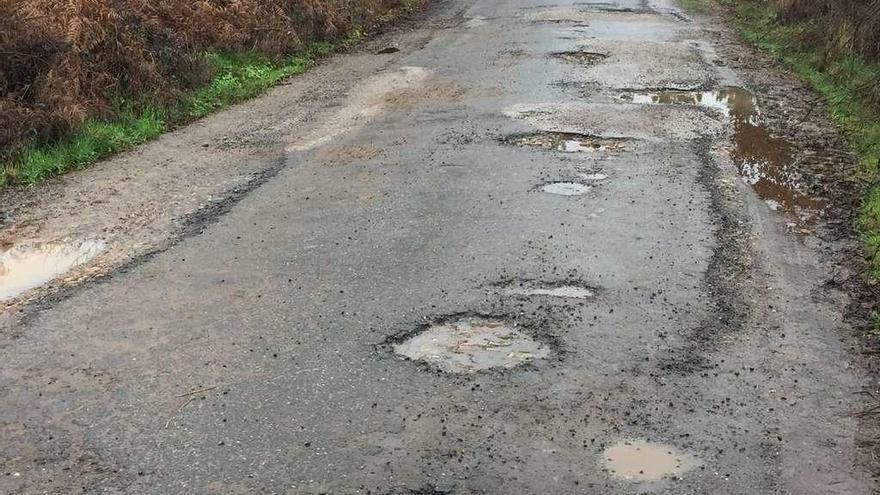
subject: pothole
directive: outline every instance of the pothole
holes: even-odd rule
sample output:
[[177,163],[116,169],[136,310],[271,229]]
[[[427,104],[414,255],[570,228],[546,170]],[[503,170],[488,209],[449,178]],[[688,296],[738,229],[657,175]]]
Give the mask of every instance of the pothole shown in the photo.
[[620,99],[642,104],[684,104],[701,106],[717,110],[728,116],[733,132],[733,147],[730,152],[731,159],[743,177],[771,209],[784,211],[793,214],[802,223],[812,222],[825,206],[826,201],[811,196],[805,192],[807,188],[802,176],[794,167],[794,146],[782,138],[773,136],[761,120],[761,113],[754,95],[744,88],[727,87],[710,91],[689,91],[667,90],[623,94]]
[[619,139],[605,138],[576,133],[554,132],[541,132],[515,136],[505,139],[506,143],[516,145],[569,153],[617,152],[624,149],[623,140]]
[[562,298],[583,299],[591,298],[595,296],[595,292],[592,288],[574,285],[554,285],[525,286],[514,285],[503,288],[503,292],[510,295],[533,296],[546,296]]
[[574,182],[551,182],[540,187],[540,190],[547,193],[566,196],[572,196],[583,195],[590,191],[592,187],[590,185]]
[[16,246],[0,253],[0,300],[8,300],[30,289],[37,287],[94,258],[106,248],[105,242],[100,240],[87,240],[76,242],[51,242],[27,246]]
[[400,49],[394,46],[388,46],[378,51],[377,54],[391,54],[396,53],[400,51]]
[[532,22],[546,23],[569,24],[583,27],[588,26],[592,16],[590,12],[584,10],[568,8],[556,8],[558,9],[546,10],[538,12],[531,15]]
[[550,353],[549,347],[536,341],[500,318],[476,317],[465,317],[434,325],[400,343],[393,346],[394,351],[412,360],[428,363],[447,373],[468,373],[496,368],[508,369],[536,360],[548,357]]
[[582,180],[589,182],[596,183],[601,182],[608,179],[607,175],[603,173],[582,173],[577,176]]
[[605,450],[603,456],[603,466],[613,476],[632,481],[657,481],[674,476],[677,477],[701,464],[698,459],[671,446],[642,440],[627,440],[619,442]]
[[553,54],[553,56],[569,63],[585,66],[591,66],[596,64],[607,58],[607,55],[599,53],[582,51],[567,51],[563,52],[558,52]]

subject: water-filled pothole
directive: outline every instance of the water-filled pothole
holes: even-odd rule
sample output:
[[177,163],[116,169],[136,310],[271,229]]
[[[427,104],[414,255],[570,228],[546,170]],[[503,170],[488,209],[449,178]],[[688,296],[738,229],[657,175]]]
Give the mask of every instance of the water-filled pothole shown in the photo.
[[496,368],[512,368],[525,363],[548,357],[550,353],[549,347],[533,339],[510,324],[500,319],[474,316],[461,318],[433,325],[404,341],[393,346],[395,352],[413,360],[421,361],[432,365],[445,372],[452,373],[467,373]]
[[583,195],[590,191],[592,187],[590,185],[574,182],[552,182],[541,186],[540,190],[547,193],[566,196],[572,196]]
[[51,280],[75,267],[92,259],[103,251],[107,247],[103,240],[87,240],[76,242],[51,242],[27,246],[16,246],[0,253],[0,300],[7,300]]
[[624,149],[623,140],[574,133],[556,132],[541,132],[514,136],[504,140],[510,144],[570,153],[587,152],[600,152],[611,151],[616,152]]
[[716,90],[691,92],[674,90],[625,94],[620,97],[633,103],[652,104],[685,104],[702,106],[721,111],[729,117],[733,130],[733,147],[730,156],[744,178],[756,192],[772,209],[785,211],[795,215],[802,222],[812,222],[826,204],[824,200],[809,196],[805,191],[807,187],[802,176],[794,167],[794,147],[786,140],[773,136],[761,120],[761,113],[754,95],[746,89],[735,87],[727,87]]
[[673,476],[677,477],[690,470],[700,465],[699,460],[689,454],[679,451],[672,446],[640,440],[628,440],[619,442],[605,450],[603,456],[603,465],[608,472],[614,476],[633,481],[657,481]]
[[553,56],[569,63],[585,66],[591,66],[596,64],[609,57],[601,53],[581,51],[566,51],[564,52],[558,52],[553,54]]

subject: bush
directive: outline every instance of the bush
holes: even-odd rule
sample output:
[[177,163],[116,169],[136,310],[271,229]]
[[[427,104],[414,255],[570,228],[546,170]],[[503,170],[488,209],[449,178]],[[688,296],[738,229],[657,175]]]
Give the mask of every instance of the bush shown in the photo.
[[[834,64],[861,64],[862,72],[869,71],[859,89],[862,96],[875,110],[880,109],[880,88],[876,66],[871,70],[870,64],[880,64],[880,0],[776,0],[776,10],[779,16],[778,20],[784,24],[796,24],[801,26],[799,40],[804,47],[815,47],[823,58],[821,64],[829,68]],[[859,76],[858,71],[853,70],[839,76],[843,77]]]
[[4,162],[29,143],[48,143],[82,129],[86,122],[117,115],[120,107],[141,109],[179,100],[186,92],[210,82],[215,64],[204,56],[209,52],[248,52],[279,61],[317,40],[333,40],[345,35],[350,29],[368,27],[389,12],[402,7],[406,0],[0,0],[0,157]]

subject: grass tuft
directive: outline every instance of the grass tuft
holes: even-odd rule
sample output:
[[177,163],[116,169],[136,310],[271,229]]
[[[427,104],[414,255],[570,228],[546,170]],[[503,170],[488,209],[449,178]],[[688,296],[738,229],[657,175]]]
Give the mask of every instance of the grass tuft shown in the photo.
[[706,0],[679,0],[680,5],[686,10],[693,12],[702,12],[706,10]]
[[[127,149],[156,137],[170,128],[205,116],[217,110],[258,95],[286,78],[304,73],[314,64],[316,58],[333,52],[335,44],[322,42],[313,44],[306,50],[277,63],[264,56],[252,53],[205,53],[205,58],[215,75],[209,84],[186,95],[179,104],[162,108],[148,106],[139,111],[121,103],[116,105],[115,118],[111,120],[88,119],[80,131],[66,138],[50,143],[31,143],[18,153],[16,159],[6,165],[1,184],[12,181],[31,184],[71,169],[81,168],[99,159]],[[363,35],[345,39],[354,41]]]

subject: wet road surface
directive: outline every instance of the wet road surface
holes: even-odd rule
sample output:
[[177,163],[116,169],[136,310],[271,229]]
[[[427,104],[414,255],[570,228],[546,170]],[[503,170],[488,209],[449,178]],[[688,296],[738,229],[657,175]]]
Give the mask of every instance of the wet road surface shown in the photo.
[[665,2],[568,2],[456,0],[434,6],[420,42],[378,55],[392,59],[299,126],[283,127],[284,147],[264,181],[171,246],[33,309],[4,329],[0,387],[4,493],[452,493],[871,493],[872,485],[856,446],[861,375],[851,364],[842,312],[845,299],[824,286],[825,273],[814,241],[791,234],[791,226],[816,221],[823,202],[808,197],[785,167],[790,148],[760,126],[760,99],[748,92],[740,75],[719,65],[704,24]]

